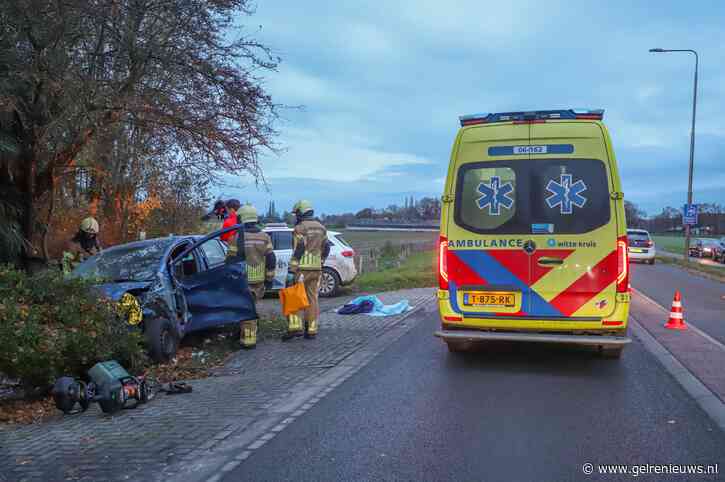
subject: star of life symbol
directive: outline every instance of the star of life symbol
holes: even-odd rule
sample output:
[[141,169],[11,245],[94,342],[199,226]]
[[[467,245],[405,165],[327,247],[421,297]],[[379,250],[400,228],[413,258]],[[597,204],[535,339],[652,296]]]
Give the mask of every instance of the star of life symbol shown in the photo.
[[510,196],[514,190],[512,183],[508,182],[501,184],[501,180],[499,176],[492,176],[488,186],[483,181],[479,184],[477,190],[482,196],[476,200],[478,207],[482,210],[488,205],[490,215],[501,215],[500,207],[503,206],[508,209],[512,208],[514,201]]
[[547,205],[552,209],[559,206],[561,214],[572,214],[574,206],[582,208],[588,199],[580,194],[588,189],[586,185],[581,179],[572,183],[572,174],[561,174],[559,183],[550,179],[545,189],[552,193],[546,200]]

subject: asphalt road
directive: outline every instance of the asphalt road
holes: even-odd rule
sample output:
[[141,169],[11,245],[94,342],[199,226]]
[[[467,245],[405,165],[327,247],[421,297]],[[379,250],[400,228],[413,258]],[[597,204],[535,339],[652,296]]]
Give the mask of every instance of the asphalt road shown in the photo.
[[649,265],[636,263],[631,263],[631,283],[633,287],[668,309],[671,305],[675,291],[680,289],[686,321],[693,324],[721,342],[725,344],[725,284],[698,276],[689,273],[672,265],[662,264]]
[[[412,331],[398,340],[306,413],[226,476],[224,480],[313,481],[342,480],[548,480],[632,480],[632,476],[584,476],[582,464],[718,463],[725,471],[725,436],[636,339],[620,360],[604,360],[588,350],[540,345],[497,345],[479,353],[449,354],[443,343],[431,335],[438,323],[435,311],[413,315],[425,317]],[[646,480],[670,480],[667,476],[655,475]],[[678,475],[671,480],[704,480]]]

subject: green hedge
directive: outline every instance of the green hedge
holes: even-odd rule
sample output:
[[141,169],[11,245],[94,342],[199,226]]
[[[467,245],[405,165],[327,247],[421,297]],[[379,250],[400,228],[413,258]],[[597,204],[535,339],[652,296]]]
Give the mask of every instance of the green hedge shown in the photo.
[[26,389],[46,390],[59,375],[85,376],[87,369],[99,361],[115,359],[130,371],[140,370],[146,359],[141,335],[128,331],[126,324],[117,315],[115,305],[94,292],[89,281],[63,278],[59,272],[49,271],[32,276],[8,266],[0,266],[0,372],[11,378],[20,380]]

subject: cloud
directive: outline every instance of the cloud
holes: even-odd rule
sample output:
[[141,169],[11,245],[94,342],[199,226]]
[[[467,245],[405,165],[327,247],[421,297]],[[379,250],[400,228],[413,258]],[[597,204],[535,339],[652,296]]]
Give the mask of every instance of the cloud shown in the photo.
[[358,133],[351,133],[344,129],[337,129],[333,126],[325,126],[318,128],[292,128],[286,131],[283,141],[288,149],[278,156],[265,158],[265,173],[268,178],[280,178],[317,179],[331,181],[356,181],[369,178],[391,166],[417,165],[430,164],[430,160],[414,154],[386,150],[372,139],[367,138]]
[[[375,8],[362,1],[331,2],[295,1],[262,2],[251,21],[264,25],[257,37],[284,58],[278,73],[266,76],[266,84],[276,102],[304,105],[304,109],[285,111],[280,140],[287,150],[279,156],[266,156],[261,160],[273,194],[258,195],[294,198],[299,193],[321,199],[325,209],[347,206],[381,206],[408,191],[412,195],[440,196],[459,115],[467,113],[574,107],[604,108],[628,198],[656,211],[659,204],[679,205],[688,155],[692,89],[692,58],[684,54],[649,54],[648,48],[697,48],[701,55],[695,178],[695,192],[709,201],[725,202],[725,183],[718,173],[725,136],[719,99],[725,95],[725,65],[718,61],[725,36],[720,20],[725,16],[725,3],[716,2],[693,9],[675,0],[662,0],[654,10],[647,4],[617,0],[600,3],[537,2],[533,0],[503,2],[403,0]],[[244,192],[256,192],[246,179]]]

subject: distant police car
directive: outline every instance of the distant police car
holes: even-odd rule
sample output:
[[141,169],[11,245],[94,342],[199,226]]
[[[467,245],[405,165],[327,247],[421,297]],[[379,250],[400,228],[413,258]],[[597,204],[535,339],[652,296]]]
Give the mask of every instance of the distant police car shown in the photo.
[[[327,297],[335,296],[341,287],[351,284],[357,275],[354,259],[354,249],[347,243],[339,232],[328,231],[328,239],[331,244],[330,253],[323,267],[320,283],[320,296]],[[273,223],[265,226],[263,231],[271,236],[277,262],[277,266],[272,290],[276,291],[284,287],[289,264],[293,251],[293,230],[283,223]]]
[[439,248],[439,308],[442,327],[435,335],[446,341],[451,352],[463,350],[472,342],[488,340],[511,340],[586,344],[598,347],[605,356],[619,358],[624,345],[628,343],[627,326],[630,299],[626,223],[618,169],[609,135],[602,121],[603,110],[558,110],[461,116],[461,127],[454,142],[444,190]]
[[628,251],[630,260],[641,261],[651,264],[655,263],[656,250],[654,242],[647,230],[635,229],[627,229]]

